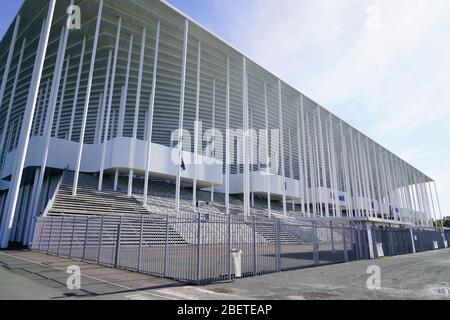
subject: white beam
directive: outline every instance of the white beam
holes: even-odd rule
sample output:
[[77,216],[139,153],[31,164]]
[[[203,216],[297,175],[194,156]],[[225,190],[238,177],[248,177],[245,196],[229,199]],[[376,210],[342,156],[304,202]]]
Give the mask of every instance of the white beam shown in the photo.
[[104,170],[107,144],[109,132],[109,128],[111,115],[111,111],[113,99],[114,87],[116,76],[118,53],[120,42],[120,38],[122,23],[122,18],[119,16],[116,34],[116,40],[114,52],[113,64],[111,74],[111,80],[109,89],[108,102],[107,112],[106,116],[104,134],[103,138],[102,153],[98,185],[98,191],[102,190]]
[[[23,41],[21,50],[17,66],[15,75],[14,82],[10,98],[6,117],[4,121],[3,128],[3,132],[1,137],[0,146],[0,157],[4,152],[4,157],[6,158],[6,153],[4,149],[5,144],[5,140],[8,130],[12,109],[15,99],[16,92],[18,80],[19,79],[21,70],[24,51],[26,43],[26,39],[23,40]],[[3,170],[4,161],[2,161],[1,167]],[[1,103],[0,101],[0,105],[1,107]]]
[[72,109],[70,121],[68,137],[68,141],[72,141],[73,129],[75,119],[76,109],[78,104],[79,92],[80,85],[83,66],[84,62],[84,58],[86,45],[86,36],[83,37],[81,52],[80,57],[79,66],[76,83]]
[[181,165],[182,161],[183,141],[183,124],[184,118],[185,96],[186,76],[187,54],[188,39],[189,29],[189,20],[185,19],[184,33],[183,48],[182,63],[181,70],[181,81],[180,100],[179,119],[178,152],[178,161],[176,164],[177,168],[176,187],[175,208],[177,212],[179,212],[180,206],[180,199],[181,177]]
[[30,134],[40,81],[42,76],[42,71],[45,59],[50,32],[52,23],[56,0],[50,0],[49,3],[47,17],[43,35],[41,39],[39,47],[36,54],[36,58],[30,84],[24,118],[22,125],[20,138],[17,150],[17,154],[14,168],[12,172],[12,178],[7,198],[7,202],[6,211],[4,211],[5,222],[1,236],[1,248],[7,248],[9,244],[11,229],[17,204],[18,194],[22,178],[24,166],[30,138]]

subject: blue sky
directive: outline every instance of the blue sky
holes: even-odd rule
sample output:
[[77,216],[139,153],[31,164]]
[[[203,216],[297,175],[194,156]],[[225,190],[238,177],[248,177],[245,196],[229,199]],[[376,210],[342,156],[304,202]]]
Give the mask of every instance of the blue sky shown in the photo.
[[[348,0],[342,1],[310,0],[168,0],[175,6],[257,62],[419,169],[437,181],[443,214],[450,216],[450,44],[448,40],[450,0]],[[0,34],[4,33],[23,0],[7,0],[2,3],[0,14]]]

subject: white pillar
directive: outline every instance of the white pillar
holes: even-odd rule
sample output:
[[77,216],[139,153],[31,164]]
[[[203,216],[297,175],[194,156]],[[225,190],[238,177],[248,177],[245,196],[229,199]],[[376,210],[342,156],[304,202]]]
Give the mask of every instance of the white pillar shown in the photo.
[[97,113],[96,120],[95,133],[94,137],[93,144],[96,144],[98,140],[98,136],[101,132],[100,128],[100,124],[102,120],[102,107],[104,99],[103,97],[103,93],[100,93],[99,97]]
[[230,213],[230,203],[229,199],[230,183],[230,160],[231,162],[230,155],[230,114],[230,59],[231,58],[227,57],[226,74],[226,114],[225,118],[226,118],[225,122],[226,130],[226,135],[225,158],[225,196],[226,214],[229,215]]
[[47,81],[44,95],[41,107],[41,110],[39,123],[37,135],[41,135],[45,134],[43,132],[44,118],[46,107],[48,107],[49,101],[49,94],[50,82],[50,78],[48,78]]
[[91,93],[93,77],[94,72],[95,68],[95,64],[98,42],[99,35],[101,22],[102,18],[103,4],[103,0],[100,0],[98,12],[96,28],[94,38],[90,68],[86,92],[86,96],[80,136],[76,165],[75,170],[73,188],[72,192],[72,196],[76,196],[77,193],[78,181],[81,163],[83,151],[85,132],[87,120],[89,104],[90,104]]
[[142,85],[143,74],[144,64],[145,55],[146,37],[146,27],[144,27],[142,33],[141,46],[140,59],[138,77],[137,89],[136,100],[135,110],[134,121],[133,133],[132,137],[137,140],[138,124],[139,117]]
[[113,191],[117,191],[118,187],[119,171],[118,169],[115,169],[114,182],[113,187]]
[[194,163],[193,168],[194,168],[193,191],[193,195],[192,204],[194,208],[196,207],[197,197],[197,189],[198,167],[198,159],[199,139],[199,135],[202,135],[199,132],[199,123],[200,101],[200,87],[201,65],[201,42],[198,42],[197,63],[196,89],[196,106],[194,126]]
[[250,214],[250,200],[249,173],[248,138],[249,137],[248,130],[249,123],[248,120],[249,117],[248,112],[248,84],[247,65],[247,61],[245,57],[243,57],[242,62],[242,94],[243,102],[242,106],[243,118],[243,144],[242,148],[243,160],[243,183],[244,191],[243,195],[244,199],[244,214],[245,220]]
[[118,126],[117,137],[123,137],[124,122],[126,110],[127,100],[129,89],[129,80],[131,63],[133,46],[133,34],[130,35],[128,54],[126,71],[125,76],[125,85],[123,88],[123,96],[121,100],[119,111]]
[[[2,80],[0,90],[0,106],[2,106],[7,83],[8,81],[9,73],[16,44],[18,31],[20,26],[21,16],[17,15],[14,29],[12,37],[10,42],[10,46],[5,66]],[[22,46],[22,51],[21,55],[23,55],[23,48]],[[3,150],[1,149],[0,149],[1,152]],[[25,44],[25,39],[24,42]]]
[[284,139],[283,120],[283,116],[282,95],[281,80],[278,79],[278,105],[279,117],[280,139],[280,153],[281,168],[282,184],[283,214],[287,216],[286,195],[286,179],[285,175],[284,152]]
[[177,168],[176,187],[175,208],[178,213],[180,206],[180,199],[181,177],[181,168],[183,145],[183,124],[184,118],[185,96],[186,70],[187,58],[188,35],[189,33],[189,23],[188,19],[185,19],[184,33],[182,62],[181,71],[181,82],[180,99],[179,122],[178,149],[178,161],[176,164]]
[[435,192],[437,205],[438,207],[440,219],[441,219],[442,227],[444,227],[443,222],[444,222],[443,219],[445,217],[443,217],[441,209],[440,204],[439,198],[437,190],[436,183],[437,182],[433,181]]
[[81,76],[84,62],[85,49],[86,45],[86,36],[83,37],[81,52],[80,57],[79,66],[76,83],[72,109],[70,121],[68,137],[68,141],[72,141],[73,129],[74,123],[76,110],[78,102],[80,84],[81,80]]
[[[50,145],[52,129],[58,94],[64,60],[64,56],[67,44],[69,30],[63,27],[61,31],[59,47],[53,74],[52,85],[49,101],[48,103],[46,119],[44,129],[44,134],[45,140],[42,157],[40,165],[40,172],[36,191],[39,196],[42,191],[42,187],[45,175],[45,171],[47,163],[49,149]],[[41,203],[41,197],[37,196],[33,205],[32,215],[37,215],[39,206]]]
[[[15,75],[14,82],[10,98],[6,117],[4,121],[3,128],[3,132],[1,137],[0,146],[0,157],[4,152],[5,140],[8,130],[10,119],[12,109],[15,99],[16,92],[18,80],[20,76],[21,69],[24,51],[26,43],[26,39],[24,39],[22,45],[21,51],[18,62]],[[2,170],[5,161],[3,159],[1,166]],[[3,99],[0,99],[0,106],[2,105],[1,100]],[[4,156],[6,157],[6,151]]]
[[[292,149],[292,141],[291,132],[291,128],[288,128],[289,142],[289,163],[290,177],[293,181],[294,179],[293,168]],[[295,212],[295,202],[293,196],[292,199],[292,211]]]
[[1,248],[7,248],[9,244],[11,230],[17,203],[19,189],[22,178],[26,155],[27,153],[33,117],[35,107],[38,93],[38,88],[40,83],[47,47],[56,1],[57,0],[50,0],[49,3],[48,12],[43,37],[41,40],[37,53],[30,85],[25,112],[19,143],[17,150],[17,154],[14,168],[12,172],[12,178],[9,191],[7,198],[7,202],[6,211],[4,212],[5,222],[1,236]]
[[346,191],[345,198],[347,209],[347,217],[353,216],[353,200],[350,185],[350,176],[348,164],[348,159],[347,144],[344,133],[343,126],[343,122],[341,119],[340,123],[340,127],[341,141],[342,149],[343,163],[344,171],[345,187]]
[[307,134],[310,134],[306,130],[304,115],[304,98],[302,94],[300,96],[300,111],[299,109],[300,114],[302,135],[303,155],[303,170],[304,202],[305,200],[304,207],[305,213],[307,213],[309,218],[311,217],[310,206],[309,208],[310,200],[310,192],[308,180],[307,164],[307,147],[306,143],[307,139]]
[[318,123],[319,145],[320,150],[321,168],[322,190],[320,190],[320,194],[323,198],[324,202],[325,217],[329,217],[329,210],[327,181],[326,176],[325,157],[324,153],[323,132],[322,127],[321,112],[320,107],[318,104],[317,106]]
[[[211,154],[211,157],[215,158],[216,156],[215,132],[216,108],[216,79],[213,79],[213,95],[212,100],[213,104],[212,109],[212,130],[213,128],[212,137],[212,146],[213,154]],[[213,203],[214,201],[214,184],[211,184],[211,195],[210,202]]]
[[[296,114],[297,136],[297,149],[298,161],[299,179],[299,183],[298,183],[301,188],[301,189],[300,212],[303,214],[307,212],[305,209],[306,207],[306,199],[305,192],[306,194],[305,181],[305,177],[304,170],[305,166],[303,161],[302,159],[303,151],[301,142],[301,138],[304,134],[299,132],[304,128],[301,128],[300,110],[297,107]],[[300,105],[301,107],[301,102],[302,96],[300,96]]]
[[57,120],[55,130],[55,137],[58,138],[59,134],[60,122],[61,120],[62,110],[65,98],[65,93],[67,82],[68,75],[70,63],[70,55],[68,55],[66,63],[64,78],[63,83],[59,105],[58,109]]
[[[135,108],[134,121],[132,137],[133,139],[137,139],[138,126],[140,107],[141,94],[144,63],[145,53],[146,33],[146,29],[144,26],[142,34],[141,43],[140,59],[138,75],[137,90]],[[129,186],[128,195],[131,196],[132,192],[133,185],[134,171],[132,167],[129,171]],[[131,159],[133,155],[130,152],[130,162],[129,160],[130,165],[133,165]],[[131,53],[131,48],[130,51]]]
[[111,114],[111,110],[113,98],[114,87],[116,75],[117,62],[120,39],[122,20],[119,16],[116,34],[116,39],[111,77],[111,81],[109,89],[108,102],[107,112],[106,117],[102,149],[102,155],[100,169],[98,185],[98,191],[102,190],[103,179],[105,162],[106,152],[107,145],[109,132],[109,126]]
[[105,114],[106,105],[108,97],[108,91],[110,78],[111,70],[112,51],[110,50],[108,54],[107,68],[106,71],[105,79],[104,88],[102,96],[103,97],[102,102],[98,132],[97,139],[95,143],[97,144],[101,143],[103,135],[103,128],[105,124]]
[[268,83],[264,82],[264,100],[265,116],[265,120],[266,134],[265,132],[266,146],[265,150],[266,152],[266,173],[267,195],[267,206],[268,216],[270,219],[271,215],[271,190],[270,179],[271,175],[270,168],[271,167],[270,162],[269,145],[270,147],[269,134],[269,126],[268,105],[267,88],[267,84]]
[[156,94],[157,76],[159,54],[160,30],[160,21],[157,21],[156,36],[154,55],[153,67],[152,84],[152,92],[150,98],[149,109],[148,113],[147,140],[147,153],[145,178],[144,187],[144,205],[147,205],[148,189],[149,179],[149,175],[151,167],[151,157],[152,149],[151,151],[152,141],[153,128],[154,108]]
[[331,146],[330,150],[331,154],[331,159],[333,166],[332,175],[335,195],[335,199],[334,199],[336,207],[337,215],[337,216],[341,217],[342,216],[340,204],[339,193],[339,188],[337,176],[337,166],[336,155],[335,144],[334,129],[333,120],[333,116],[330,112],[329,116],[330,118],[330,127],[331,135],[330,133],[331,142]]

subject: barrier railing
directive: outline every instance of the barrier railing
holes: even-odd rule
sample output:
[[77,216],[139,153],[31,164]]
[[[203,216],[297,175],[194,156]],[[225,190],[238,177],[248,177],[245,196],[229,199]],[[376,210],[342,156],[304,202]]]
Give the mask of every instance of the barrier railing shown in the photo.
[[37,220],[32,246],[33,250],[59,256],[107,266],[125,269],[194,284],[204,284],[244,277],[333,263],[342,262],[360,258],[357,229],[350,225],[313,222],[296,222],[260,217],[255,217],[245,220],[240,216],[231,216],[194,213],[181,215],[115,216],[56,216],[42,217]]

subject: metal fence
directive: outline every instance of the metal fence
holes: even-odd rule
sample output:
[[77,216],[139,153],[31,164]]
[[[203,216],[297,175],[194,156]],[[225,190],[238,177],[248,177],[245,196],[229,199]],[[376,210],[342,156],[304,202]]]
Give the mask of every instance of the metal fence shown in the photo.
[[58,216],[41,218],[37,220],[32,247],[36,251],[108,266],[125,269],[199,285],[228,280],[238,277],[245,277],[315,266],[370,258],[370,242],[373,246],[373,257],[391,256],[436,249],[447,248],[450,238],[450,230],[443,232],[435,229],[371,227],[370,241],[367,228],[364,224],[354,224],[288,219],[272,219],[261,217],[252,217],[246,220],[241,216],[192,213],[192,215],[160,215],[156,214],[140,216]]
[[[381,227],[374,227],[372,230],[374,257],[380,257],[380,252],[385,256],[393,256],[413,253],[447,248],[449,243],[450,230],[443,230],[431,228],[403,228]],[[381,245],[382,251],[378,250],[377,245]]]
[[120,217],[110,216],[59,216],[38,218],[32,245],[32,249],[40,252],[139,272],[189,283],[204,284],[233,279],[240,276],[245,277],[326,264],[349,261],[367,257],[365,231],[346,224],[324,223],[313,221],[292,221],[255,217],[245,220],[240,216],[226,216],[194,213],[196,214],[176,216],[171,215],[125,216]]

